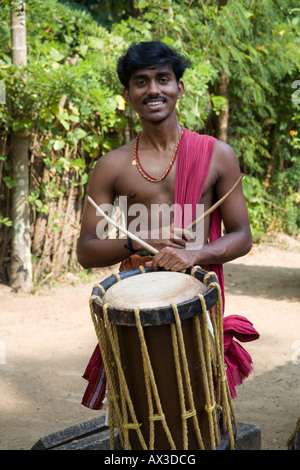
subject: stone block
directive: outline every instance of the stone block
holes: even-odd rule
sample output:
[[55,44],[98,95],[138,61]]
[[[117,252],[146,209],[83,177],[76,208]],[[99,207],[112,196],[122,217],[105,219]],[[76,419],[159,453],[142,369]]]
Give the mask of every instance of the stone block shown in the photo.
[[[110,450],[110,434],[109,429],[105,424],[105,415],[77,424],[65,429],[48,435],[42,438],[33,446],[31,450]],[[252,424],[242,423],[238,423],[238,435],[235,441],[235,450],[261,450],[261,433],[260,428]],[[220,444],[217,450],[229,450],[230,444],[228,431],[223,436]],[[118,442],[118,432],[116,429],[115,434],[115,450],[120,450]]]

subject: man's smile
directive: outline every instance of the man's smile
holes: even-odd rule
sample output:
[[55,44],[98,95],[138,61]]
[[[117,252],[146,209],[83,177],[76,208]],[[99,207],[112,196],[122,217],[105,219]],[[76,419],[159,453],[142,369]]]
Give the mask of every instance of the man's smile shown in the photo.
[[165,99],[159,98],[154,98],[152,99],[148,99],[144,101],[144,105],[145,104],[149,107],[157,107],[165,103],[166,101]]

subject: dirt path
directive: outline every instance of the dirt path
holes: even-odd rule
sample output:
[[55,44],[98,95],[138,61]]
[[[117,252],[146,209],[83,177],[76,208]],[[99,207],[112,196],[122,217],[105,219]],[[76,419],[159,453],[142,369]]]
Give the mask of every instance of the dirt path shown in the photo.
[[[8,286],[0,286],[0,449],[30,449],[40,437],[96,416],[97,412],[86,409],[80,403],[86,384],[81,377],[96,343],[94,328],[90,318],[88,303],[93,283],[84,284],[69,281],[50,290],[44,289],[33,295],[12,295]],[[238,390],[238,398],[234,400],[235,410],[238,421],[257,424],[262,430],[262,449],[278,450],[286,449],[286,441],[294,429],[300,414],[299,398],[300,376],[300,242],[281,235],[274,246],[263,245],[256,247],[246,256],[225,266],[226,298],[226,315],[235,314],[245,315],[262,335],[258,341],[243,345],[253,358],[254,370],[251,377]],[[98,272],[95,283],[106,277],[115,269]]]

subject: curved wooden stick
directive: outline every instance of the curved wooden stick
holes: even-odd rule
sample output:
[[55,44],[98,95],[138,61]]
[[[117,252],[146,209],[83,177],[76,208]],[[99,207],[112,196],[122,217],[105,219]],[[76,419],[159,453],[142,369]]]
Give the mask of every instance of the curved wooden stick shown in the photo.
[[133,240],[137,241],[140,245],[150,253],[154,255],[158,253],[159,251],[138,237],[131,233],[108,216],[105,213],[93,200],[90,196],[88,196],[88,200],[100,213],[105,219],[122,232],[128,237]]
[[230,190],[220,199],[204,213],[200,216],[194,221],[185,228],[189,230],[196,224],[197,224],[210,214],[218,207],[222,204],[227,197],[234,191],[242,179],[245,175],[241,174],[237,181],[234,184]]

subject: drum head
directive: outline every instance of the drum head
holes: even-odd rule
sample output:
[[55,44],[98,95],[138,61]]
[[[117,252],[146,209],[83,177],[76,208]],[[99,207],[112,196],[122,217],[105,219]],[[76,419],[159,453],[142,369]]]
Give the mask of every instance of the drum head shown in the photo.
[[193,276],[177,272],[163,271],[155,272],[146,273],[121,280],[109,288],[103,296],[103,302],[107,303],[116,308],[123,309],[133,309],[137,308],[142,309],[161,307],[173,304],[178,304],[192,299],[199,293],[204,293],[206,289],[205,285]]
[[[203,295],[207,309],[213,308],[219,298],[216,286],[208,287],[202,282],[208,273],[197,268],[192,276],[188,269],[186,274],[161,270],[157,271],[147,267],[142,273],[140,269],[124,271],[117,275],[112,275],[93,288],[92,294],[94,313],[102,317],[104,305],[107,307],[108,321],[120,325],[135,325],[135,309],[138,309],[142,325],[160,325],[170,323],[175,321],[172,304],[176,304],[181,320],[192,317],[202,312],[202,307],[197,294],[199,293]],[[210,276],[206,279],[210,282],[215,282],[215,278]]]

